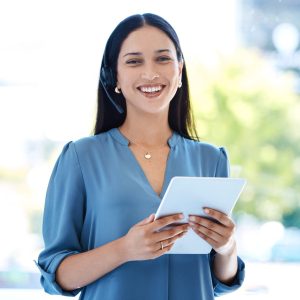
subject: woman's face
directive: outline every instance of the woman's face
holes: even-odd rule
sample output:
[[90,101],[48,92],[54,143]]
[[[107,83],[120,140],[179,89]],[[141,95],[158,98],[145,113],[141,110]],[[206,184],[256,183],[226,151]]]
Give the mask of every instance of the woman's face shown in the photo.
[[123,43],[120,50],[117,67],[117,87],[121,89],[122,93],[126,99],[127,111],[134,110],[137,112],[156,113],[168,110],[170,102],[178,89],[178,85],[181,80],[181,75],[183,64],[182,62],[178,62],[175,47],[171,39],[163,32],[155,27],[145,26],[130,33]]

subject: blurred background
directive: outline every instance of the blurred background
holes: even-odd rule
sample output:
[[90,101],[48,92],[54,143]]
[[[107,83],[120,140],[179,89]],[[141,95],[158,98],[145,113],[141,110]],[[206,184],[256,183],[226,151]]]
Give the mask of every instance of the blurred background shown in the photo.
[[180,1],[112,0],[108,1],[26,0],[0,0],[0,235],[1,239],[0,256],[0,299],[52,299],[62,297],[44,295],[39,284],[39,273],[33,262],[43,247],[41,234],[42,216],[46,188],[55,161],[65,143],[92,134],[95,118],[97,85],[102,53],[108,36],[118,23],[127,16],[136,13],[153,12],[167,19],[174,27],[180,38],[189,75],[192,98],[199,134],[202,140],[226,147],[230,155],[233,177],[245,177],[248,183],[234,211],[240,256],[247,262],[246,282],[241,289],[222,299],[295,299],[300,271],[300,48],[299,38],[300,26],[300,0],[222,0]]

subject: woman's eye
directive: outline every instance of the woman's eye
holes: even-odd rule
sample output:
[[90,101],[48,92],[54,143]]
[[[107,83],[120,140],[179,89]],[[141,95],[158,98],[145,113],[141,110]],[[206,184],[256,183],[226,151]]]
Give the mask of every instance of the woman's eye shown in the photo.
[[141,63],[141,60],[132,59],[132,60],[127,61],[126,64],[130,64],[133,65]]
[[158,59],[156,60],[164,62],[166,61],[170,61],[172,59],[169,57],[162,56],[164,57],[158,57]]

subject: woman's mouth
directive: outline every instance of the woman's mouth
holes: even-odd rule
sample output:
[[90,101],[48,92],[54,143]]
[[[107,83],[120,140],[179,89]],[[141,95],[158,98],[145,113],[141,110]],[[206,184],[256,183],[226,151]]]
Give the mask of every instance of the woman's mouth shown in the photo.
[[149,98],[158,97],[162,92],[165,87],[165,85],[153,85],[151,86],[139,86],[137,89],[145,96]]

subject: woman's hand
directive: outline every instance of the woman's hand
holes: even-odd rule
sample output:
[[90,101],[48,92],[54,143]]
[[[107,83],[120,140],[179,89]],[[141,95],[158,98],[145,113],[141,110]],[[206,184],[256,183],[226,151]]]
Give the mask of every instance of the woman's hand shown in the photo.
[[235,225],[231,218],[225,214],[213,209],[209,208],[205,208],[204,211],[208,216],[216,220],[216,221],[203,217],[197,216],[190,216],[189,221],[190,226],[198,236],[202,238],[210,244],[216,252],[222,255],[230,255],[234,250],[236,246],[234,236],[235,229]]
[[189,227],[189,224],[185,224],[173,226],[169,229],[158,232],[158,230],[166,226],[179,221],[184,217],[179,214],[164,217],[154,221],[155,214],[151,214],[149,217],[143,220],[132,227],[124,237],[124,248],[126,252],[128,261],[137,260],[143,260],[156,258],[162,255],[170,250],[174,244],[175,241],[186,233]]

